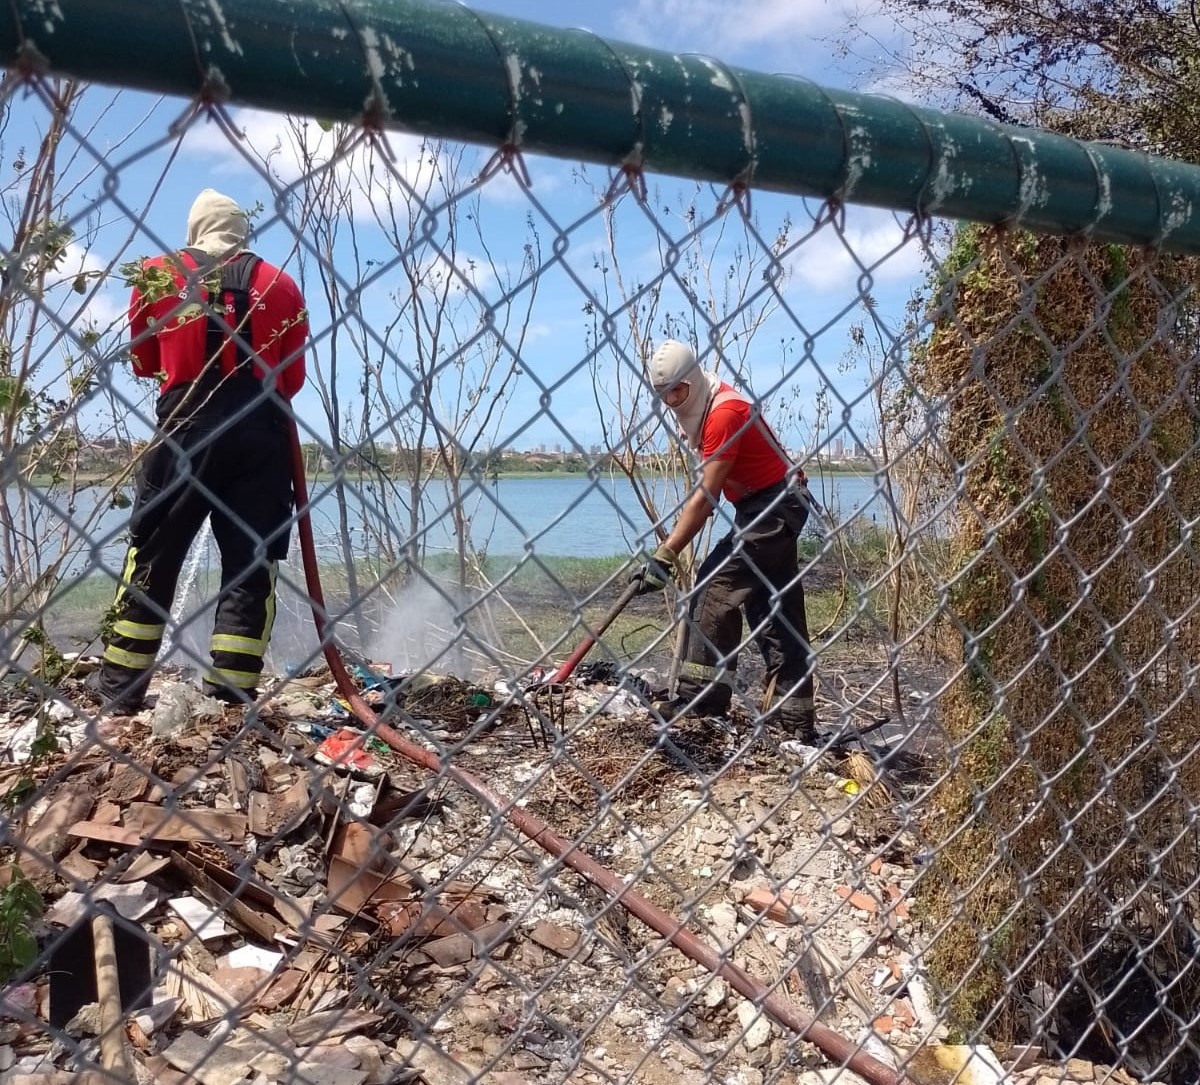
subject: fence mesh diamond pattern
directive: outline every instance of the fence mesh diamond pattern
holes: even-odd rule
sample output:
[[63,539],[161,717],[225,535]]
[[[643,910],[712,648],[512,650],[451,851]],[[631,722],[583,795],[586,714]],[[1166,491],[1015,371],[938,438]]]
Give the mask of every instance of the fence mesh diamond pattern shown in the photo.
[[[118,93],[60,78],[12,73],[3,83],[4,277],[0,308],[3,819],[6,871],[0,891],[0,1056],[5,1080],[46,1083],[90,1071],[116,1082],[842,1082],[1195,1081],[1197,785],[1197,268],[1192,257],[981,226],[720,186],[276,114]],[[307,301],[306,386],[288,403],[271,382],[256,393],[296,422],[297,498],[258,700],[240,705],[203,695],[215,603],[238,589],[221,578],[218,517],[246,533],[244,518],[218,507],[184,559],[144,706],[131,715],[102,711],[89,690],[124,589],[131,498],[151,452],[178,439],[156,431],[157,382],[133,376],[126,308],[131,285],[147,290],[147,257],[181,250],[197,177],[219,181],[249,215],[253,249],[293,277]],[[695,345],[702,364],[752,398],[804,471],[817,503],[799,542],[815,673],[816,742],[779,729],[757,624],[743,624],[730,709],[672,717],[654,705],[675,677],[699,559],[737,526],[722,503],[665,593],[628,596],[627,579],[668,534],[695,487],[695,462],[650,385],[645,363],[668,337]],[[169,319],[204,316],[186,290]],[[579,666],[558,665],[594,637]]]

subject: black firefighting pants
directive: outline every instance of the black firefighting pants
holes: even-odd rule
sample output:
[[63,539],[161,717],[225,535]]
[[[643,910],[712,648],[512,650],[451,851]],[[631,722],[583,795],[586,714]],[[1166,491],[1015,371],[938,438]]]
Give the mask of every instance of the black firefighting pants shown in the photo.
[[165,631],[182,566],[191,544],[209,515],[220,555],[221,579],[211,643],[211,668],[205,678],[206,691],[227,696],[255,696],[274,619],[276,564],[288,554],[292,500],[289,439],[285,421],[279,412],[261,412],[241,420],[197,418],[159,438],[142,466],[130,528],[131,538],[100,673],[99,692],[108,699],[137,703],[145,692]]
[[804,498],[780,485],[746,498],[736,506],[733,531],[714,547],[697,571],[697,585],[684,629],[683,664],[675,695],[694,701],[696,710],[715,713],[726,711],[732,699],[739,651],[743,646],[743,611],[766,664],[767,684],[773,683],[775,709],[782,723],[811,724],[813,709],[813,663],[796,542],[809,512]]

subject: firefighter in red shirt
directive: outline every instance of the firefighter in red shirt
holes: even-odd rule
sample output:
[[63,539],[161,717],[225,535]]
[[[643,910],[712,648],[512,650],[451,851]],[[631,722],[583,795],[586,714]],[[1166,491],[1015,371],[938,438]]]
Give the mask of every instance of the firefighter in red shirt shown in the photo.
[[655,352],[649,364],[649,377],[656,394],[674,412],[682,436],[701,458],[701,480],[683,506],[668,538],[633,576],[645,591],[661,590],[678,572],[678,555],[705,526],[722,494],[734,507],[734,529],[713,548],[698,569],[684,634],[683,668],[672,698],[654,705],[668,722],[684,712],[723,715],[731,705],[739,650],[744,646],[742,611],[767,665],[766,685],[772,696],[765,715],[801,741],[815,739],[814,671],[796,541],[807,519],[810,500],[803,471],[792,463],[752,402],[713,374],[702,371],[691,347],[670,339]]
[[211,642],[211,666],[204,680],[205,693],[236,703],[255,699],[273,622],[276,567],[288,550],[292,504],[288,402],[303,385],[307,316],[302,296],[293,278],[246,249],[248,219],[231,198],[206,188],[190,208],[185,250],[144,260],[132,292],[129,313],[134,371],[138,376],[158,378],[157,434],[141,468],[130,526],[130,544],[105,640],[102,668],[89,677],[89,688],[106,711],[131,714],[141,707],[165,631],[185,555],[208,516],[221,558],[221,581]]

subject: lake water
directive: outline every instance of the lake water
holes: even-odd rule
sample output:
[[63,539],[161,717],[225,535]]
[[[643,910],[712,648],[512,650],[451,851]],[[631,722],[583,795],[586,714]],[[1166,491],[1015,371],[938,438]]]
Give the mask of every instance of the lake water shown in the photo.
[[[474,548],[492,555],[564,557],[603,557],[626,553],[645,544],[652,531],[627,479],[549,478],[503,478],[470,486],[462,502]],[[68,514],[54,494],[38,492],[33,503],[38,518],[28,526],[29,535],[45,540],[45,554],[57,553],[64,522],[78,525],[69,531],[78,549],[65,570],[75,576],[101,564],[116,573],[123,560],[128,509],[108,508],[92,517],[103,494],[99,487],[76,494],[74,513]],[[393,494],[385,504],[374,487],[347,487],[352,542],[357,553],[377,553],[376,532],[385,527],[397,549],[408,536],[408,513]],[[840,520],[881,521],[885,506],[873,476],[839,474],[811,481],[815,497]],[[442,481],[430,482],[424,502],[421,535],[428,552],[454,549],[454,527]],[[311,515],[318,548],[331,558],[337,551],[337,500],[330,485],[313,486]],[[673,521],[679,498],[666,482],[659,482],[654,493],[665,522]],[[15,503],[15,488],[9,490],[10,503]]]
[[[643,549],[650,537],[650,525],[627,480],[590,480],[585,477],[529,478],[491,480],[470,490],[463,503],[475,547],[497,557],[610,557]],[[128,509],[96,509],[105,492],[98,487],[76,494],[74,514],[68,515],[54,494],[40,491],[27,494],[38,518],[27,526],[30,536],[42,540],[46,558],[58,553],[64,523],[76,545],[64,569],[64,577],[99,578],[118,577],[124,557]],[[173,626],[164,659],[174,654],[190,664],[205,660],[212,612],[212,585],[219,571],[219,559],[210,532],[203,532],[187,561],[173,611],[179,627]],[[377,656],[405,669],[421,665],[447,649],[446,630],[457,629],[455,608],[432,590],[418,599],[410,594],[397,612],[404,618],[371,645]],[[278,670],[314,659],[319,652],[304,591],[298,544],[293,533],[292,555],[280,573],[277,622],[268,664]],[[357,555],[378,554],[376,531],[388,519],[393,543],[398,549],[407,536],[407,511],[391,496],[384,514],[378,491],[348,487],[351,539]],[[812,482],[813,494],[842,521],[884,521],[885,504],[871,476],[836,475]],[[115,578],[101,590],[81,597],[69,590],[63,605],[48,617],[50,626],[90,637],[116,583]],[[341,563],[336,498],[328,484],[318,483],[313,492],[312,524],[322,563]],[[434,480],[425,501],[422,535],[430,553],[452,549],[453,532],[442,482]],[[666,521],[673,521],[678,497],[668,500],[667,483],[659,483],[657,496]],[[7,494],[12,508],[18,492],[10,487]],[[376,594],[371,597],[376,606],[387,602]],[[343,626],[342,635],[353,638],[353,630]]]
[[[531,551],[541,556],[570,557],[602,557],[625,553],[646,541],[650,533],[649,521],[626,479],[588,479],[583,477],[535,478],[502,478],[474,487],[463,502],[475,548],[493,555],[518,555]],[[842,522],[856,517],[860,523],[883,518],[884,505],[873,476],[839,474],[811,482],[814,496]],[[440,482],[434,482],[425,512],[426,540],[429,550],[452,549],[454,533]],[[312,515],[316,538],[334,539],[336,506],[332,496],[315,493]],[[666,522],[673,521],[679,499],[666,483],[656,485],[655,499]],[[378,507],[378,495],[368,489],[354,503],[359,509]]]

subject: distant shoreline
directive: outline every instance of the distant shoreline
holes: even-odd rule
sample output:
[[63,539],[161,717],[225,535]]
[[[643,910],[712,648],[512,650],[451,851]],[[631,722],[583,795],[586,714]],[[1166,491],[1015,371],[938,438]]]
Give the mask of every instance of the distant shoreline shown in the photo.
[[[485,478],[490,481],[494,477],[501,479],[574,478],[587,477],[588,471],[565,471],[559,470],[549,471],[523,470],[521,471],[500,471],[494,476],[490,473]],[[836,467],[805,472],[810,479],[826,475],[865,477],[873,476],[877,471],[873,468]],[[597,475],[597,479],[626,479],[626,474],[619,472],[606,471]],[[658,475],[658,472],[646,471],[645,475]]]
[[[463,475],[464,479],[482,482],[510,479],[516,480],[539,479],[555,480],[588,478],[588,470],[573,470],[555,469],[551,470],[521,469]],[[873,477],[878,470],[868,464],[862,467],[852,466],[822,467],[805,472],[810,479],[831,476]],[[113,471],[79,471],[70,479],[79,487],[112,484]],[[67,478],[56,481],[49,475],[35,475],[21,483],[39,489],[46,489],[53,485],[69,485]],[[335,480],[337,476],[324,470],[307,475],[309,483],[326,483]],[[625,473],[606,470],[596,473],[596,481],[601,482],[614,479],[621,480],[626,479]],[[424,475],[423,484],[442,482],[448,477],[443,474],[435,472]],[[405,475],[392,475],[391,481],[403,484],[408,481]],[[121,486],[132,486],[137,478],[131,474]],[[660,472],[644,471],[646,477],[662,477]],[[359,482],[358,477],[348,473],[344,477],[349,481]],[[371,475],[364,473],[363,478],[370,479]]]

